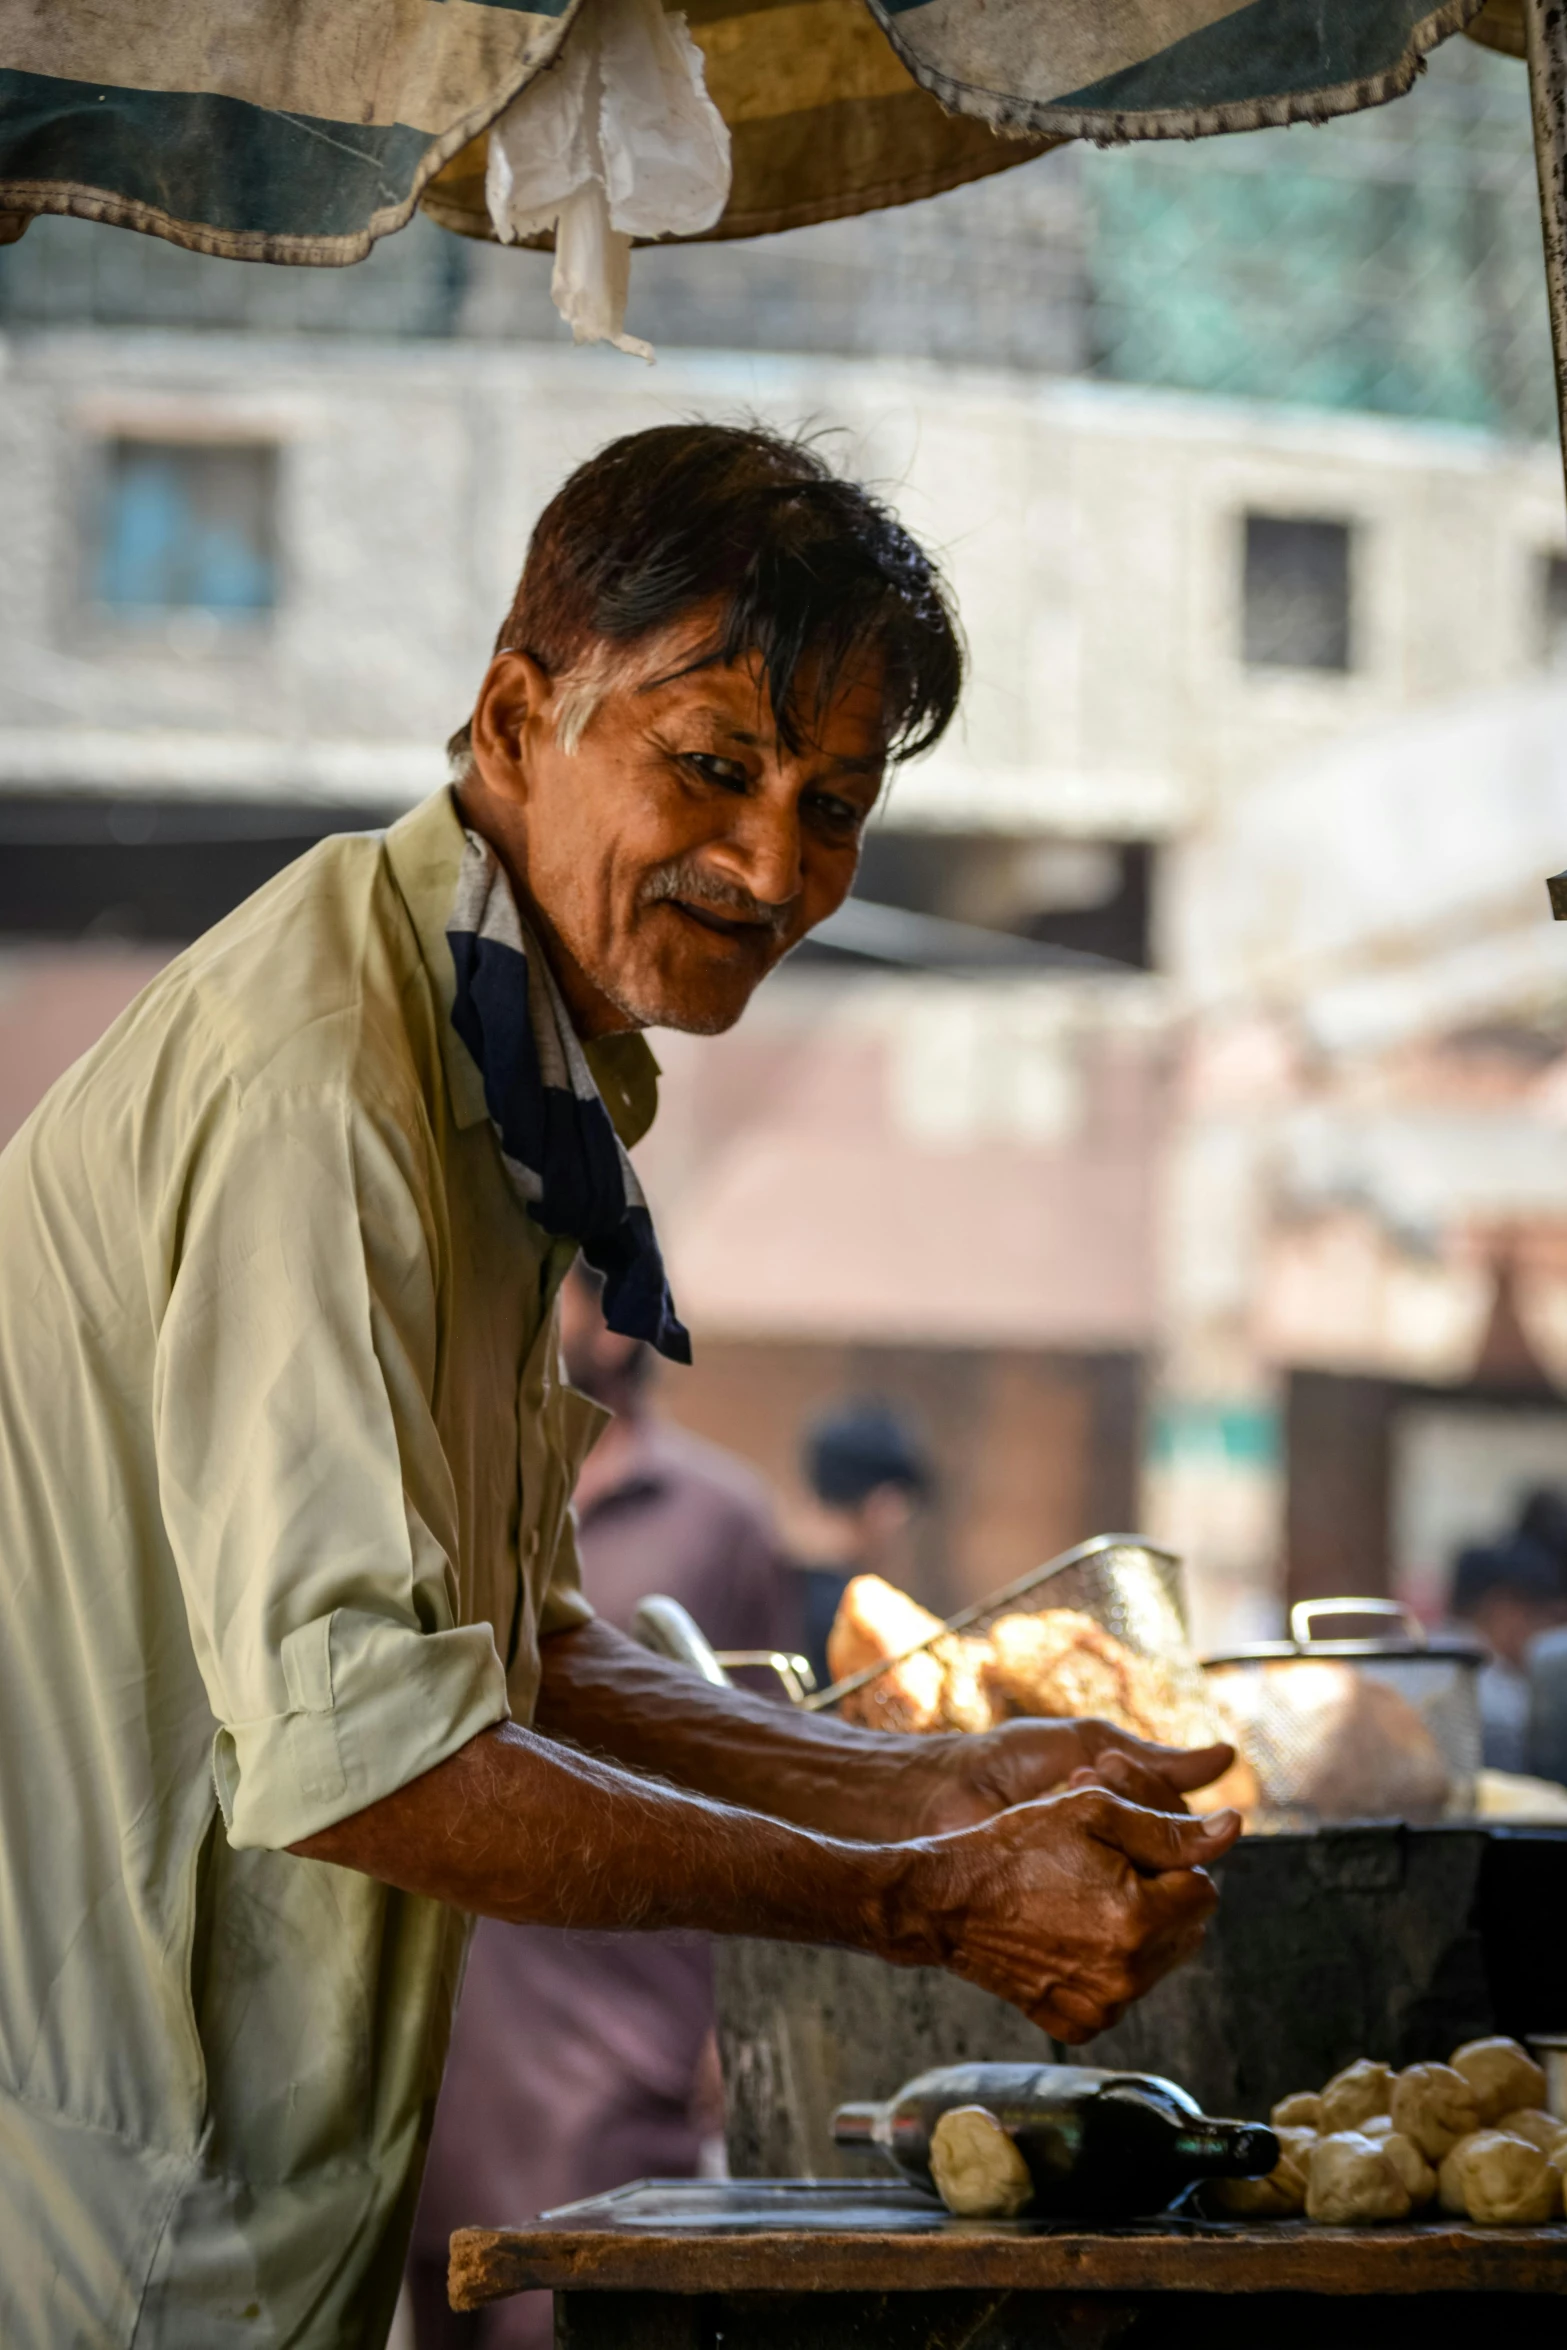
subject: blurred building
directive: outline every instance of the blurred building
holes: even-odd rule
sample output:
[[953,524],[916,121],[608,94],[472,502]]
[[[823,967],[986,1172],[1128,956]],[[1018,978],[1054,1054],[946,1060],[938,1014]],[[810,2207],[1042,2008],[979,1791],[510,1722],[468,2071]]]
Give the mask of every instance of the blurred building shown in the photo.
[[[1521,72],[1454,41],[1410,100],[1344,124],[1144,154],[1059,153],[931,204],[751,245],[639,254],[630,323],[661,346],[657,370],[561,345],[542,257],[468,246],[421,222],[350,272],[241,269],[77,222],[40,221],[0,265],[0,1134],[164,954],[328,829],[380,822],[439,783],[539,507],[572,463],[613,434],[675,417],[756,415],[824,430],[944,556],[973,648],[972,686],[954,739],[898,778],[865,853],[859,914],[777,979],[731,1039],[660,1041],[669,1082],[647,1170],[699,1361],[669,1404],[788,1484],[799,1423],[827,1393],[880,1388],[917,1411],[944,1469],[923,1570],[930,1597],[978,1592],[1089,1532],[1143,1514],[1193,1550],[1210,1637],[1261,1628],[1282,1582],[1377,1581],[1440,1544],[1416,1519],[1441,1462],[1500,1458],[1442,1422],[1508,1363],[1508,1442],[1533,1473],[1556,1440],[1557,1320],[1538,1269],[1557,1246],[1549,1125],[1567,984],[1537,886],[1567,811],[1526,716],[1567,646],[1567,560]],[[1421,1226],[1383,1163],[1471,1167]],[[1430,1296],[1434,1249],[1449,1340],[1411,1348],[1389,1296]],[[1505,751],[1511,798],[1482,890],[1467,847]],[[1415,884],[1409,858],[1447,841],[1454,869]],[[1529,1133],[1535,1189],[1496,1175]]]

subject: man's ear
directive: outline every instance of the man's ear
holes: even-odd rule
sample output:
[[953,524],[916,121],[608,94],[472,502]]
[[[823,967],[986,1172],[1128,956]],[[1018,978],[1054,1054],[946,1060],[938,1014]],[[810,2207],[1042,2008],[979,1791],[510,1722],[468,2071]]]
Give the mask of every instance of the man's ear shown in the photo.
[[473,761],[486,787],[501,797],[516,800],[526,799],[530,747],[554,726],[553,689],[550,678],[526,652],[506,650],[494,655],[481,687],[472,721],[471,740]]

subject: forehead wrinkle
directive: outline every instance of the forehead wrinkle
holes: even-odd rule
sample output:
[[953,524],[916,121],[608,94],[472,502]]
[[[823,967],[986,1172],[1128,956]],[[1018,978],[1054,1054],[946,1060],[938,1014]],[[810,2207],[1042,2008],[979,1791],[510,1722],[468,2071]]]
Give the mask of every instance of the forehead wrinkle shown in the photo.
[[638,682],[633,691],[639,695],[650,693],[712,668],[725,666],[721,647],[714,647],[678,667]]

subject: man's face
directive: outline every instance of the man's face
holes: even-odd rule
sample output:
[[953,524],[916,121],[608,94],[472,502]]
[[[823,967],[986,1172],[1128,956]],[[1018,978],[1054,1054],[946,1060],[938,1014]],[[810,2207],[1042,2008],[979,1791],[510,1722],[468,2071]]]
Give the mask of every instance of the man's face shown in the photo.
[[876,799],[884,769],[883,708],[875,669],[850,677],[818,723],[817,739],[796,753],[781,742],[756,662],[688,669],[713,634],[714,615],[702,612],[660,644],[651,677],[609,687],[572,751],[558,740],[558,692],[525,654],[496,656],[472,728],[476,782],[463,788],[464,811],[500,852],[544,940],[577,1025],[585,1036],[654,1025],[713,1035],[734,1025],[758,983],[800,939],[841,905],[854,879],[862,830]]
[[598,1401],[614,1408],[623,1404],[636,1383],[635,1370],[644,1349],[640,1341],[609,1330],[602,1316],[599,1288],[574,1265],[560,1289],[561,1340],[567,1375],[573,1386]]

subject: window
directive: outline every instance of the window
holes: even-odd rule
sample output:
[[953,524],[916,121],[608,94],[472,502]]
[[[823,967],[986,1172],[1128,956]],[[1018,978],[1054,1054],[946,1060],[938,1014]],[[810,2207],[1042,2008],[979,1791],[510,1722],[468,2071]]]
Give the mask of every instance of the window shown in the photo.
[[1542,557],[1539,568],[1539,654],[1542,667],[1553,670],[1567,669],[1567,555],[1553,553]]
[[1241,641],[1245,665],[1343,672],[1350,668],[1350,528],[1342,521],[1246,514]]
[[201,612],[224,621],[252,620],[272,609],[277,597],[275,518],[277,454],[273,445],[216,442],[165,443],[119,438],[106,448],[91,581],[97,604],[124,618]]

